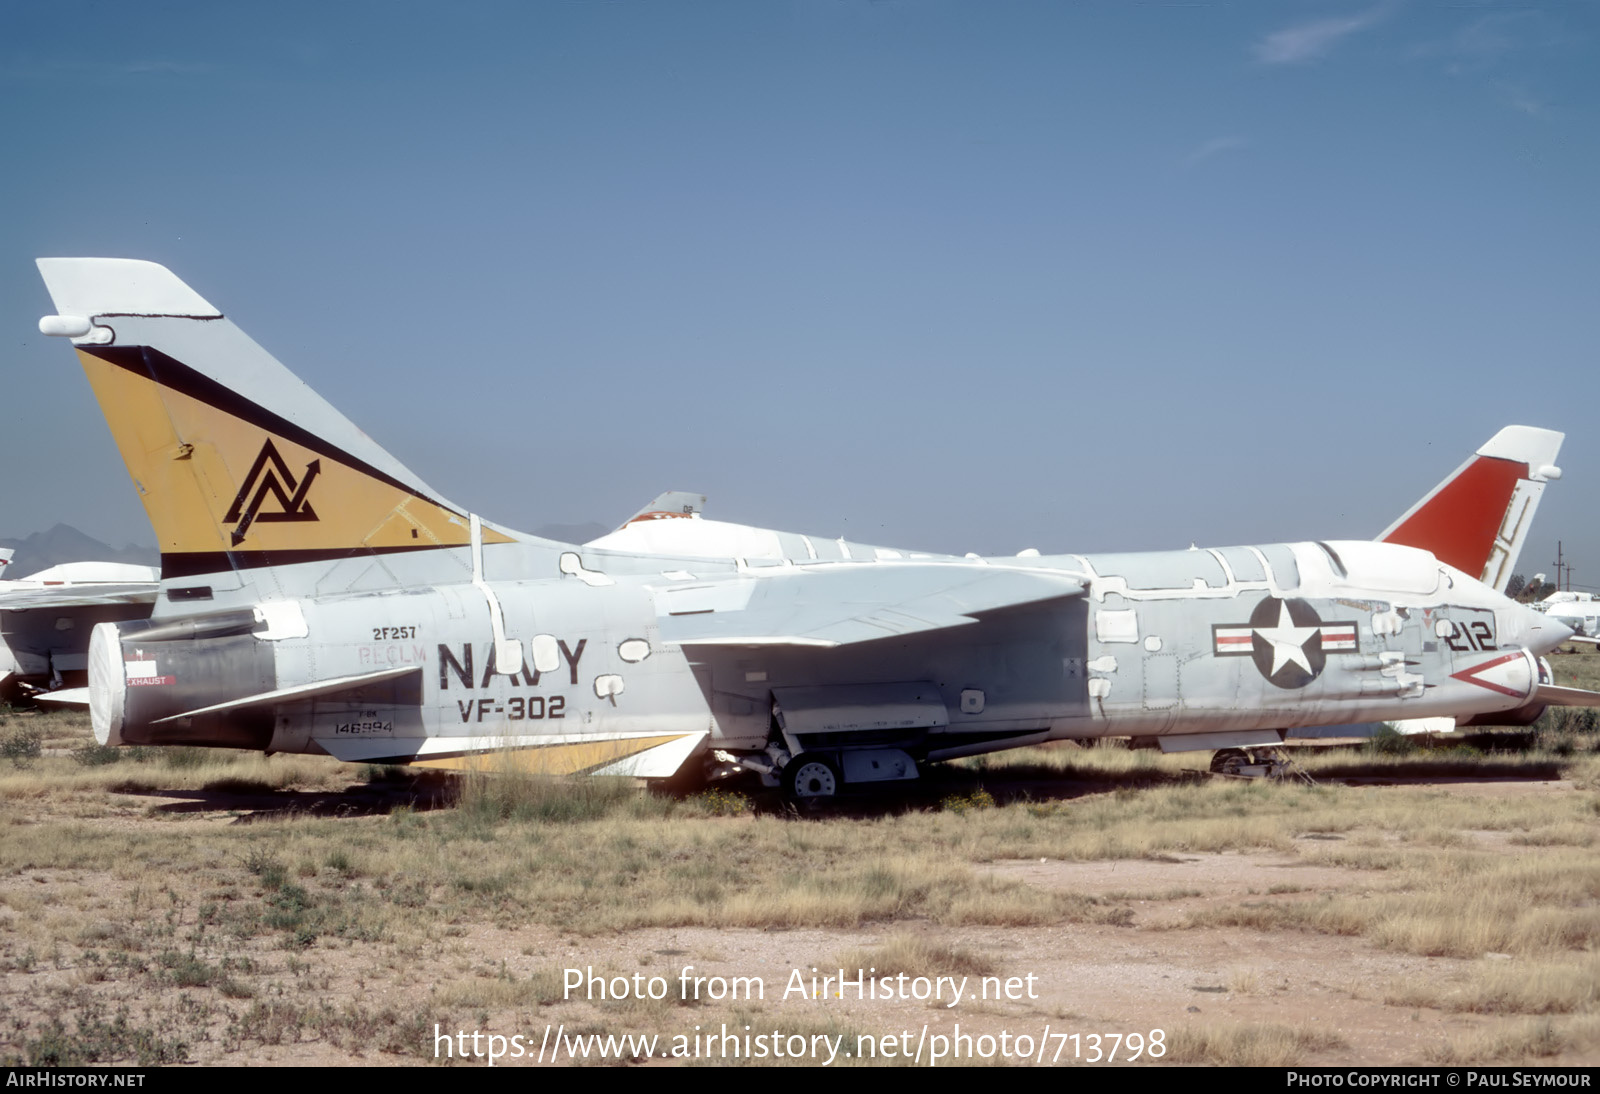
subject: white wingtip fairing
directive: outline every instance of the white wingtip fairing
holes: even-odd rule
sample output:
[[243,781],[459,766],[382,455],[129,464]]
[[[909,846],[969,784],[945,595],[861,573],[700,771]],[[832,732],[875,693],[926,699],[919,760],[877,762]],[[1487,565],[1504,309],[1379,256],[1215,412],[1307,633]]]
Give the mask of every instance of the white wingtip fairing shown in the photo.
[[159,264],[142,260],[101,258],[42,258],[35,260],[60,317],[141,316],[173,316],[195,318],[219,318],[223,314],[169,270]]
[[1537,481],[1559,479],[1562,472],[1555,462],[1564,439],[1564,433],[1541,428],[1512,425],[1502,429],[1476,452],[1480,456],[1510,460],[1527,464],[1531,478]]

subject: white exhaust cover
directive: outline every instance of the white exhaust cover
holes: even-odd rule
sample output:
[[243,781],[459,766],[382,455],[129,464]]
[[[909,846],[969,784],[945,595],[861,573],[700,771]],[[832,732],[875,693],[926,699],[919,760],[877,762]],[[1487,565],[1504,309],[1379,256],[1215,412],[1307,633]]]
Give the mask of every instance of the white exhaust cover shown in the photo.
[[102,745],[118,746],[124,743],[120,733],[123,726],[126,672],[116,623],[103,622],[96,625],[92,631],[88,655],[89,703],[92,728],[96,741]]

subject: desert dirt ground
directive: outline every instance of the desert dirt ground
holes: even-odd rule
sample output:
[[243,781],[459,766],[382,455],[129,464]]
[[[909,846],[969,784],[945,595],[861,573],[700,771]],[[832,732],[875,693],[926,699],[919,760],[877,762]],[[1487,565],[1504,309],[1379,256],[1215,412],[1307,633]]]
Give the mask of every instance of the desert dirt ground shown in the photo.
[[[474,810],[471,787],[304,758],[214,762],[209,756],[89,759],[82,722],[13,712],[6,731],[43,727],[41,754],[0,766],[0,1057],[11,1063],[378,1064],[482,1063],[497,1034],[502,1066],[544,1061],[631,1064],[793,1062],[893,1063],[1374,1064],[1599,1062],[1600,789],[1592,738],[1567,739],[1564,752],[1494,759],[1454,749],[1370,761],[1355,753],[1312,772],[1317,784],[1217,779],[1170,760],[1069,750],[951,772],[907,805],[868,800],[801,816],[756,793],[656,801],[628,787],[597,805],[539,791],[531,813],[496,789]],[[886,996],[938,992],[939,998],[869,998],[819,978],[867,968]],[[570,970],[628,981],[622,1000],[566,988]],[[736,980],[750,998],[709,998]],[[656,1037],[607,1046],[590,1035]]]

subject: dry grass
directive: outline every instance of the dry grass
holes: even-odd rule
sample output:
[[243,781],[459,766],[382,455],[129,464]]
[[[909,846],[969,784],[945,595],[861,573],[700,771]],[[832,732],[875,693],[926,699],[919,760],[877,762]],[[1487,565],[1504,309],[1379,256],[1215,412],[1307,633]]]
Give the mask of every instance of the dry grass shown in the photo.
[[1255,1067],[1283,1067],[1311,1063],[1315,1054],[1344,1047],[1343,1039],[1330,1031],[1277,1025],[1239,1025],[1207,1028],[1187,1027],[1172,1032],[1166,1060],[1171,1063]]
[[1529,1019],[1482,1037],[1466,1038],[1452,1037],[1431,1053],[1431,1062],[1447,1065],[1504,1064],[1514,1062],[1541,1062],[1566,1052],[1592,1047],[1597,1039],[1597,1025],[1593,1017],[1578,1022],[1563,1022],[1552,1019]]
[[1510,843],[1533,847],[1566,846],[1587,848],[1593,846],[1598,836],[1595,825],[1576,822],[1566,822],[1541,827],[1518,833],[1510,837]]
[[879,975],[935,976],[952,975],[981,977],[995,975],[1000,971],[1000,965],[991,957],[908,934],[895,934],[878,946],[846,952],[838,960],[839,967],[847,970],[868,969]]
[[[981,866],[999,860],[1149,859],[1201,851],[1270,851],[1347,873],[1336,892],[1275,885],[1272,897],[1191,912],[1190,924],[1356,936],[1395,950],[1472,959],[1472,973],[1432,988],[1394,988],[1391,1005],[1494,1015],[1560,1016],[1558,1026],[1497,1026],[1495,1043],[1443,1048],[1488,1059],[1537,1059],[1588,1044],[1600,974],[1600,865],[1590,860],[1599,815],[1592,792],[1485,799],[1422,786],[1354,787],[1203,779],[1188,758],[1114,749],[1022,751],[1014,762],[1068,772],[1099,792],[956,811],[890,810],[799,821],[756,800],[675,800],[620,782],[476,776],[461,779],[453,808],[346,817],[311,816],[300,805],[322,795],[343,801],[410,775],[349,767],[319,758],[151,749],[82,758],[86,725],[30,715],[57,753],[0,769],[0,974],[57,986],[6,1000],[33,1015],[0,1034],[0,1058],[100,1062],[188,1059],[203,1046],[358,1044],[348,1029],[366,1030],[380,1050],[417,1055],[423,1019],[527,1014],[557,1004],[558,973],[470,963],[411,1006],[330,998],[323,960],[352,949],[370,955],[374,983],[399,977],[421,947],[446,952],[464,930],[511,930],[532,921],[583,939],[644,928],[871,929],[887,940],[837,959],[844,967],[990,976],[999,963],[984,953],[906,933],[906,925],[992,928],[1134,923],[1131,901],[1194,899],[1189,887],[1095,897],[999,878]],[[1337,1038],[1290,1027],[1245,1026],[1174,1033],[1169,1061],[1281,1064],[1339,1050]],[[1579,739],[1560,762],[1581,775],[1593,766],[1592,742]],[[667,1005],[639,1008],[641,1028],[667,1028],[676,1019]],[[164,1001],[144,1011],[122,1011],[113,1000],[148,990]],[[1240,967],[1226,975],[1236,995],[1256,993],[1258,972]],[[1483,843],[1483,832],[1515,845],[1515,855]]]
[[1498,955],[1473,964],[1464,976],[1446,981],[1410,981],[1392,986],[1385,996],[1385,1001],[1399,1007],[1422,1007],[1453,1012],[1532,1015],[1568,1014],[1591,1009],[1600,999],[1600,956],[1590,953],[1553,960],[1515,961],[1507,955]]
[[[290,788],[301,790],[342,790],[360,779],[360,770],[325,757],[298,755],[267,756],[223,750],[176,748],[106,749],[115,756],[113,762],[86,764],[69,755],[46,755],[27,767],[0,764],[0,796],[15,801],[79,798],[86,792],[132,794],[215,789],[231,792],[254,790],[265,793]],[[94,745],[79,743],[78,749],[94,749]]]
[[[1246,927],[1257,930],[1298,929],[1364,937],[1378,945],[1423,955],[1474,958],[1490,952],[1531,955],[1586,951],[1600,946],[1600,865],[1585,853],[1562,848],[1531,859],[1478,852],[1444,855],[1409,852],[1382,853],[1386,870],[1382,889],[1294,902],[1260,901],[1201,909],[1188,916],[1189,927]],[[1323,852],[1329,860],[1367,865],[1369,856]]]
[[528,1009],[552,1005],[564,1001],[564,980],[562,970],[547,968],[525,977],[517,977],[502,966],[497,969],[482,968],[474,970],[472,975],[441,986],[432,997],[433,1005],[453,1010],[462,1008],[499,1009],[511,1008]]

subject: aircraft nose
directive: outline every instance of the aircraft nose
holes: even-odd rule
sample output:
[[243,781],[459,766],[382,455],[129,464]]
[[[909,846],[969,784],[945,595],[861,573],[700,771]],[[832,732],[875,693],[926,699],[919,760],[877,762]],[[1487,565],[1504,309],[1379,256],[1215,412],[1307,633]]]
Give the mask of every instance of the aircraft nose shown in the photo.
[[1500,646],[1519,646],[1538,654],[1549,652],[1571,637],[1576,632],[1561,621],[1543,614],[1525,605],[1514,603],[1500,613]]

